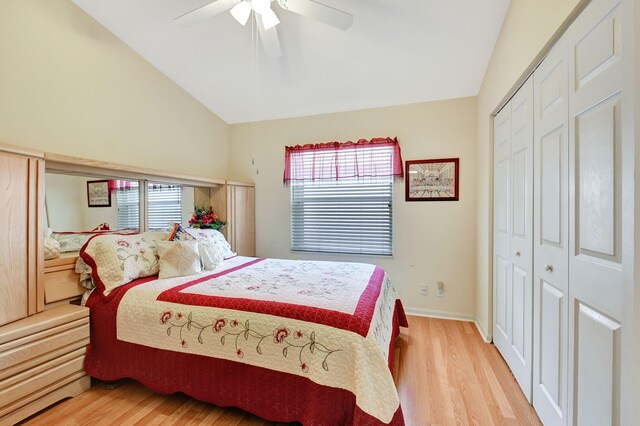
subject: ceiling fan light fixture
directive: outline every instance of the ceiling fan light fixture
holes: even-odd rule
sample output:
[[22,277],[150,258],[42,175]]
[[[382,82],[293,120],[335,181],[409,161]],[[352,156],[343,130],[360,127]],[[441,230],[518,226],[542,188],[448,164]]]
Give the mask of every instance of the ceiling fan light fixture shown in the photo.
[[261,14],[261,18],[264,29],[267,30],[279,24],[280,22],[277,16],[273,11],[272,9],[268,8]]
[[230,11],[231,15],[242,25],[244,26],[247,22],[251,14],[252,8],[251,4],[248,1],[244,0],[234,6]]

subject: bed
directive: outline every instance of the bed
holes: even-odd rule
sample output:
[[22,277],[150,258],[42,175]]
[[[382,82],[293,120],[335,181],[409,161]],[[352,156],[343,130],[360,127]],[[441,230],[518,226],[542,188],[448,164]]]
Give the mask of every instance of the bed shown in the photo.
[[221,406],[236,406],[271,421],[286,422],[298,421],[306,425],[347,425],[405,424],[391,372],[393,361],[393,346],[400,327],[408,325],[400,300],[384,269],[369,264],[268,259],[237,256],[226,258],[220,267],[194,275],[160,278],[154,274],[111,288],[100,280],[106,270],[98,256],[86,249],[91,239],[79,254],[92,269],[96,288],[85,302],[91,310],[91,340],[86,359],[86,370],[93,377],[108,381],[131,378],[160,393],[182,392],[197,399]]

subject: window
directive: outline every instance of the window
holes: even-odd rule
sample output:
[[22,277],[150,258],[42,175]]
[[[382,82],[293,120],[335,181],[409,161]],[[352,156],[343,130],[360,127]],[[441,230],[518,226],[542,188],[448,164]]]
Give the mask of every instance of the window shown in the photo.
[[295,251],[307,251],[392,256],[392,218],[393,180],[403,175],[401,154],[397,139],[386,138],[342,143],[334,142],[323,144],[285,147],[285,164],[284,183],[291,185],[291,248]]
[[165,230],[170,223],[180,223],[182,219],[182,188],[178,186],[148,183],[147,196],[147,219],[148,223],[147,228],[151,230]]
[[[163,184],[147,183],[147,229],[155,230],[160,229],[165,230],[169,223],[175,222],[180,223],[182,219],[182,188],[179,186],[175,186]],[[140,211],[139,202],[140,198],[139,181],[112,181],[117,182],[116,192],[117,214],[118,229],[133,228],[140,228]]]
[[341,179],[337,181],[295,181],[291,188],[291,207],[292,211],[291,240],[292,250],[377,255],[392,255],[392,210],[393,180],[391,176],[379,178],[363,178]]
[[119,186],[116,190],[117,222],[117,229],[139,229],[140,225],[139,206],[139,183],[136,181],[111,181],[113,182],[117,182]]

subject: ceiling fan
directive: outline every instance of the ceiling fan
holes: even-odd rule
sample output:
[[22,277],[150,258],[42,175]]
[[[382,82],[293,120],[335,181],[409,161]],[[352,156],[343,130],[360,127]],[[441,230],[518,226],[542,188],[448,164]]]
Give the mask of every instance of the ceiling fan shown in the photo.
[[215,0],[173,19],[177,23],[190,24],[213,17],[229,10],[231,14],[240,24],[244,26],[253,12],[266,56],[270,58],[277,58],[281,56],[282,52],[276,26],[280,22],[276,14],[271,8],[271,2],[276,1],[280,8],[313,19],[342,30],[347,30],[352,24],[354,15],[317,2],[313,0]]

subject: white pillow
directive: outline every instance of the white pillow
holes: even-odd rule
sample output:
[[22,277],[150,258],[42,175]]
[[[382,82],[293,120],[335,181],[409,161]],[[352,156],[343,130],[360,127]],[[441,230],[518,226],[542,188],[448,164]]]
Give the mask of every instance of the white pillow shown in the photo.
[[61,247],[59,242],[50,236],[46,236],[44,242],[44,260],[48,260],[56,258],[60,256]]
[[198,248],[198,242],[193,240],[188,241],[159,241],[157,244],[158,253],[160,257],[159,279],[193,275],[199,274],[202,270]]
[[168,239],[169,234],[165,232],[146,232],[141,234],[120,235],[110,234],[100,234],[90,239],[80,252],[80,256],[92,269],[91,273],[94,281],[98,287],[103,287],[103,294],[108,295],[114,288],[130,282],[137,278],[155,275],[159,270],[159,256],[156,246],[157,242]]
[[225,259],[232,257],[236,255],[231,249],[230,244],[226,240],[223,234],[216,230],[210,229],[204,229],[188,228],[184,230],[194,237],[200,242],[204,241],[208,241],[212,243],[219,248],[222,254]]
[[217,269],[222,266],[224,261],[224,257],[220,249],[215,245],[209,241],[203,241],[198,243],[198,249],[203,268],[206,271],[212,271]]

